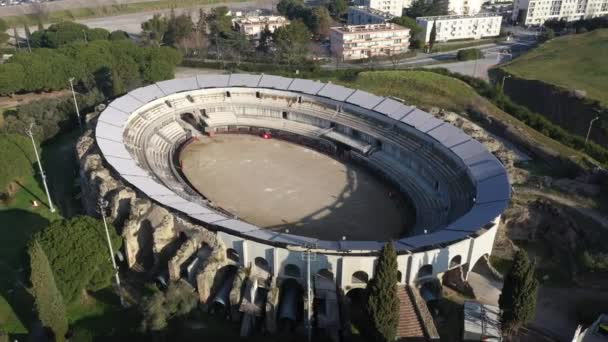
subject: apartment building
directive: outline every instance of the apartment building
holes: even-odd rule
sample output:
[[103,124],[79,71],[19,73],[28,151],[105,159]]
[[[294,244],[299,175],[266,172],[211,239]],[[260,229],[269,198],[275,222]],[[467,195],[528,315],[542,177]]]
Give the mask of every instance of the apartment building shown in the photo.
[[352,25],[332,28],[330,34],[331,50],[333,55],[342,60],[350,60],[363,59],[375,56],[387,56],[401,54],[408,51],[410,35],[410,30],[395,24],[389,23],[382,24]]
[[425,43],[429,42],[433,24],[436,24],[436,42],[445,42],[453,40],[468,39],[479,39],[489,37],[495,37],[500,35],[502,17],[494,14],[477,14],[479,15],[468,16],[456,15],[440,16],[420,17],[415,20],[423,28],[422,37]]
[[469,15],[467,16],[477,15],[481,11],[484,0],[449,0],[448,8],[448,12],[453,15]]
[[261,32],[266,28],[267,28],[272,32],[281,27],[288,25],[289,21],[285,17],[279,16],[252,16],[248,17],[238,17],[233,20],[233,26],[240,32],[256,40],[260,39]]
[[355,0],[355,5],[365,7],[379,11],[388,13],[394,16],[402,16],[404,8],[409,8],[413,0]]
[[514,0],[512,19],[513,21],[526,26],[536,26],[543,25],[545,21],[552,19],[572,21],[608,15],[608,0]]
[[396,16],[389,13],[377,10],[363,6],[350,6],[348,10],[348,14],[347,25],[357,25],[376,24],[380,24],[385,23],[396,17]]

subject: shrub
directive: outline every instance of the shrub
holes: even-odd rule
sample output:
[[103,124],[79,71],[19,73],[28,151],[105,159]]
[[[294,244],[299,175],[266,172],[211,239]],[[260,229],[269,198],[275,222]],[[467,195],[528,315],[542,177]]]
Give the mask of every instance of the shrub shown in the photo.
[[504,279],[503,287],[499,299],[499,306],[502,311],[501,320],[502,329],[508,336],[517,331],[520,327],[534,318],[536,306],[536,299],[538,286],[538,282],[535,277],[534,266],[530,261],[526,252],[520,249],[516,254],[511,269]]
[[468,49],[463,49],[458,51],[457,54],[457,59],[460,61],[465,61],[479,59],[484,57],[484,55],[482,51],[476,48],[472,48]]
[[0,134],[0,160],[5,161],[0,169],[0,191],[2,199],[8,199],[11,194],[17,189],[11,189],[11,184],[24,175],[31,174],[33,165],[35,158],[33,148],[29,139],[22,134]]
[[368,299],[368,311],[374,331],[373,341],[394,341],[396,336],[399,317],[399,301],[397,293],[398,274],[397,255],[395,250],[393,244],[389,242],[384,247],[379,258],[376,274],[368,285],[369,296]]

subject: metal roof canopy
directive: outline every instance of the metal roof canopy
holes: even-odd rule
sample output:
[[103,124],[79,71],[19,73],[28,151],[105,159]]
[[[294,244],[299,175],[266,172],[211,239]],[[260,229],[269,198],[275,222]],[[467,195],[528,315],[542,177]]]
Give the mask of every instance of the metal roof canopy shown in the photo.
[[213,75],[197,75],[196,77],[199,88],[222,88],[228,86],[229,79],[229,75],[221,75],[215,74]]
[[353,104],[366,109],[372,109],[385,99],[381,97],[361,90],[357,90],[351,94],[346,100],[347,103]]
[[139,88],[133,90],[128,94],[136,98],[143,103],[146,103],[159,98],[166,96],[157,84],[152,84],[145,87]]
[[317,94],[317,95],[329,98],[338,101],[343,101],[351,95],[355,90],[338,85],[333,84],[328,82]]
[[296,91],[312,95],[315,95],[324,85],[323,83],[315,81],[303,79],[294,79],[290,86],[289,86],[288,90],[292,91]]
[[427,234],[418,235],[401,239],[397,241],[398,243],[413,247],[414,248],[418,248],[437,244],[446,243],[462,239],[467,237],[469,233],[465,232],[457,232],[441,230]]
[[125,113],[131,113],[137,109],[145,104],[129,94],[126,94],[116,99],[109,104],[109,106],[114,108]]
[[259,75],[243,74],[232,74],[231,78],[230,76],[229,86],[238,86],[249,87],[256,88],[261,78],[261,76]]
[[289,86],[293,80],[292,78],[287,78],[279,76],[267,75],[263,75],[259,82],[258,87],[274,89],[281,90],[287,90]]
[[199,89],[196,77],[188,77],[190,78],[175,79],[159,82],[157,84],[162,91],[167,94],[172,94],[187,91]]
[[404,115],[411,111],[415,107],[408,106],[398,101],[389,98],[385,98],[382,102],[375,107],[374,110],[382,114],[386,115],[392,119],[396,120],[400,120]]

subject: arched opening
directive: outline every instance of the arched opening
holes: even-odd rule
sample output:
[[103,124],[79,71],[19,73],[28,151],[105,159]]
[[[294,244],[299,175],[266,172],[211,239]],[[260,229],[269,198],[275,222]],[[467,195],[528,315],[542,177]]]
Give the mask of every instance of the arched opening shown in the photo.
[[354,284],[367,284],[368,280],[369,282],[369,277],[367,273],[363,271],[358,271],[354,273],[353,273],[351,281]]
[[366,307],[367,307],[367,293],[366,289],[362,288],[356,288],[352,289],[346,293],[346,302],[348,306],[348,311],[350,316],[350,320],[353,326],[363,335],[365,328],[369,326],[369,324]]
[[322,269],[317,272],[317,276],[321,277],[325,279],[333,281],[334,279],[334,275],[330,270],[323,268],[325,269]]
[[286,331],[284,330],[294,331],[299,321],[302,321],[304,308],[303,301],[303,289],[295,279],[287,279],[280,285],[280,292],[278,312],[277,318],[278,322],[279,331]]
[[209,313],[228,317],[230,313],[230,292],[231,292],[235,277],[238,271],[237,267],[233,265],[228,265],[219,269],[216,273],[211,291],[212,295],[210,298],[210,302]]
[[293,264],[287,264],[284,268],[284,275],[288,277],[300,278],[301,276],[301,272],[299,267]]
[[397,271],[397,279],[398,283],[401,283],[402,281],[402,275],[401,271]]
[[431,276],[433,273],[433,266],[429,264],[425,265],[424,265],[418,270],[417,277],[417,278],[421,278]]
[[240,256],[238,252],[235,249],[229,248],[226,251],[226,257],[227,259],[236,263],[239,263],[240,261]]
[[458,266],[461,265],[462,261],[462,257],[459,255],[455,256],[450,260],[449,268],[453,268]]
[[268,273],[270,273],[270,268],[269,264],[264,258],[260,257],[256,257],[254,261],[255,264],[259,269]]
[[185,122],[195,127],[199,124],[192,113],[183,113],[181,114],[180,115],[180,119]]

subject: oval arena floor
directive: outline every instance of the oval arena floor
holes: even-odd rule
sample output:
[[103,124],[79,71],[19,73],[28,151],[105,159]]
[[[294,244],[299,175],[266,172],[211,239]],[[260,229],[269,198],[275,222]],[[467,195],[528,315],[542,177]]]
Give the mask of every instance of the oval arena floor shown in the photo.
[[182,152],[180,157],[184,174],[196,189],[215,204],[251,223],[266,229],[286,231],[295,234],[329,240],[338,240],[345,236],[350,240],[387,240],[405,235],[408,228],[414,223],[410,210],[406,209],[405,202],[390,185],[382,181],[365,168],[349,163],[344,163],[329,156],[299,145],[276,139],[267,140],[251,135],[218,135],[189,144]]

